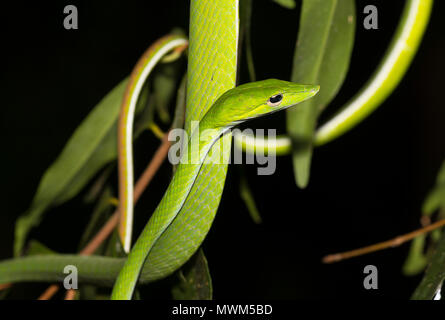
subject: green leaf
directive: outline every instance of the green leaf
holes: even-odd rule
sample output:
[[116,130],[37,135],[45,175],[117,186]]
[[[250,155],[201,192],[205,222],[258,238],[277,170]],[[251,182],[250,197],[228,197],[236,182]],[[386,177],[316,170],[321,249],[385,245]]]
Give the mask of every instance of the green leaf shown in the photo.
[[96,205],[93,210],[90,220],[86,227],[79,243],[79,250],[86,246],[88,242],[102,227],[109,217],[110,209],[113,207],[110,201],[113,195],[110,187],[104,189]]
[[411,299],[416,300],[431,300],[441,286],[445,278],[445,233],[443,233],[441,238],[438,244],[432,257],[429,265],[421,282],[412,295]]
[[407,276],[411,276],[416,275],[422,272],[425,268],[427,264],[427,258],[425,254],[423,254],[424,247],[425,245],[426,235],[420,235],[413,240],[411,244],[410,250],[407,258],[403,266],[402,270],[403,274]]
[[30,240],[28,246],[26,254],[29,255],[53,255],[58,253],[51,249],[49,249],[49,248],[38,241],[36,240]]
[[296,6],[295,0],[272,0],[276,3],[280,5],[285,8],[290,9],[294,9]]
[[14,253],[17,257],[22,250],[28,233],[31,228],[39,224],[42,218],[42,214],[50,207],[68,200],[77,194],[80,190],[93,176],[104,165],[116,157],[116,132],[119,109],[126,86],[127,80],[123,80],[104,98],[98,104],[75,131],[69,140],[59,156],[44,174],[41,180],[34,198],[29,209],[17,220],[15,231]]
[[[120,108],[127,82],[126,78],[109,92],[93,109],[72,135],[59,156],[44,174],[40,182],[36,193],[30,207],[17,221],[15,231],[14,253],[17,257],[22,250],[27,236],[31,228],[39,224],[45,211],[51,207],[56,206],[73,198],[97,173],[104,166],[117,158],[117,122]],[[139,97],[136,108],[136,115],[141,113],[148,100],[148,86],[144,86]],[[133,137],[135,138],[142,132],[138,130]],[[140,127],[138,118],[135,125]]]
[[252,191],[251,190],[246,177],[244,173],[242,175],[241,173],[240,184],[240,195],[245,204],[252,219],[256,224],[261,224],[262,220],[261,216],[255,202]]
[[120,237],[117,229],[114,229],[109,238],[106,246],[104,255],[106,256],[117,257],[125,257],[126,255],[125,251],[122,244],[120,240]]
[[336,95],[344,81],[349,65],[354,40],[355,26],[355,6],[353,0],[303,0],[300,24],[291,80],[298,83],[313,84],[320,84],[320,91],[317,96],[287,111],[287,129],[293,143],[293,160],[296,183],[299,187],[303,188],[307,186],[309,180],[313,143],[313,136],[318,116]]
[[154,103],[154,96],[150,95],[147,99],[146,107],[142,109],[138,118],[134,125],[134,133],[135,137],[139,136],[143,131],[148,130],[150,129],[152,124],[154,124],[154,118],[155,108],[153,107]]
[[117,167],[113,164],[114,165],[108,165],[100,174],[91,185],[85,193],[85,194],[82,200],[86,204],[91,204],[95,202],[100,196],[104,190],[109,177],[110,177],[111,173],[115,171]]
[[[98,295],[98,291],[96,286],[86,284],[82,284],[79,289],[78,294],[75,296],[79,299],[77,300],[96,300]],[[107,301],[109,298],[110,297],[107,297]]]
[[169,123],[170,121],[169,107],[174,96],[176,92],[177,84],[178,73],[179,71],[180,61],[176,61],[174,62],[165,64],[161,64],[157,66],[156,71],[153,76],[153,81],[154,97],[156,109],[160,118],[163,123]]
[[177,284],[172,289],[172,295],[175,300],[212,300],[212,283],[208,267],[208,263],[201,248],[198,251],[178,272],[179,279]]
[[252,0],[244,0],[240,2],[240,43],[239,45],[242,51],[243,46],[242,44],[244,39],[245,43],[244,47],[246,51],[246,59],[249,77],[250,81],[252,82],[256,81],[256,77],[254,64],[253,57],[251,39],[251,27],[252,5]]
[[426,215],[430,215],[440,208],[445,208],[445,183],[442,185],[437,185],[428,195],[422,207],[422,212]]
[[[179,128],[183,129],[184,127],[185,121],[186,99],[187,76],[187,74],[185,74],[182,79],[179,86],[177,96],[174,117],[172,123],[172,129],[176,129]],[[176,170],[178,164],[176,164],[172,166],[173,175]],[[182,141],[186,140],[181,137]]]
[[[445,161],[444,161],[438,173],[435,186],[428,194],[423,203],[422,208],[422,216],[432,216],[434,212],[441,209],[441,210],[445,211]],[[427,256],[423,253],[425,249],[425,243],[426,235],[422,235],[415,238],[411,244],[410,251],[403,267],[403,273],[407,275],[414,275],[420,273],[425,267],[427,263]],[[441,229],[436,229],[431,234],[431,239],[433,243],[431,247],[441,238]],[[438,218],[442,217],[440,213]]]
[[184,128],[185,117],[186,103],[186,94],[187,78],[187,74],[184,74],[178,88],[176,103],[174,117],[172,123],[172,128]]
[[422,209],[423,214],[430,215],[440,208],[443,208],[445,211],[445,162],[444,160],[437,176],[436,183],[435,187],[431,190],[423,204]]

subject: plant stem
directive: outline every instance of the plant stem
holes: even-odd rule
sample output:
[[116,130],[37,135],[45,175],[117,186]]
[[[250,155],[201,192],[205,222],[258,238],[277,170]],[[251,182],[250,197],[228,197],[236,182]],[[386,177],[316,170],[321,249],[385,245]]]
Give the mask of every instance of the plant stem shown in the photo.
[[418,236],[432,231],[441,227],[445,225],[445,218],[433,224],[403,235],[401,235],[393,239],[382,242],[365,247],[353,250],[340,253],[332,254],[323,257],[322,262],[327,264],[332,263],[351,258],[367,254],[373,252],[389,248],[397,247],[404,243],[413,239]]

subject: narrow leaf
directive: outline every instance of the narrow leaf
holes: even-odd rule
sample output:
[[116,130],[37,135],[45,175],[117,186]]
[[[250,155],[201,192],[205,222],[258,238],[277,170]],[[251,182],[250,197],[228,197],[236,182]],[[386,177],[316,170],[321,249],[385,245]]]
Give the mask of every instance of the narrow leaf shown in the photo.
[[135,137],[136,137],[144,131],[150,129],[152,124],[154,124],[154,115],[155,111],[154,104],[154,96],[150,95],[147,99],[146,107],[141,110],[141,113],[138,118],[134,125],[134,133]]
[[172,295],[175,300],[212,300],[212,284],[207,261],[202,249],[199,249],[197,253],[178,271],[178,275],[179,279],[177,284],[172,289]]
[[353,0],[303,0],[300,24],[291,80],[298,83],[317,84],[321,86],[320,91],[317,96],[287,111],[287,129],[293,143],[293,160],[295,176],[297,185],[302,188],[308,185],[313,144],[313,136],[318,116],[335,96],[343,83],[348,69],[354,40],[355,26],[355,6]]
[[186,96],[187,78],[187,74],[185,74],[182,78],[178,89],[175,110],[174,117],[172,123],[172,128],[184,128],[185,117],[186,103]]
[[240,195],[243,200],[254,223],[259,224],[262,222],[262,219],[258,209],[255,202],[252,191],[251,190],[246,177],[245,174],[242,174],[240,180]]
[[427,257],[423,252],[425,244],[426,235],[420,235],[413,240],[411,244],[410,250],[407,258],[403,266],[402,271],[404,275],[411,276],[418,274],[424,270],[427,264]]
[[120,237],[116,228],[112,233],[108,240],[107,244],[105,248],[105,252],[104,254],[105,256],[118,257],[125,257],[126,253],[120,240]]
[[100,196],[104,190],[109,177],[110,177],[111,173],[115,171],[115,165],[108,165],[100,174],[91,185],[85,193],[84,197],[83,198],[83,202],[86,204],[91,204],[95,202]]
[[444,233],[441,238],[435,251],[431,259],[431,261],[419,286],[416,289],[412,296],[412,300],[432,300],[436,293],[440,288],[445,278],[445,233]]
[[112,208],[112,204],[110,202],[112,195],[111,189],[108,187],[103,191],[96,204],[91,215],[90,221],[88,223],[86,227],[79,243],[79,250],[86,246],[87,242],[97,233],[104,224],[109,216],[110,208]]
[[[79,289],[78,294],[75,296],[78,297],[78,300],[96,300],[98,299],[98,295],[97,293],[98,291],[96,286],[86,284],[82,284]],[[110,297],[105,298],[108,300],[109,298]]]
[[[179,129],[177,128],[183,129],[185,122],[186,100],[187,78],[187,74],[185,74],[182,79],[179,86],[177,95],[175,111],[174,116],[172,123],[172,129]],[[176,170],[178,164],[172,166],[173,175]],[[184,141],[183,136],[183,131],[181,131],[180,141]]]
[[51,255],[56,254],[58,253],[53,250],[48,248],[48,247],[36,240],[30,240],[29,243],[26,254],[29,255]]
[[433,190],[431,190],[423,204],[422,208],[422,212],[427,215],[430,215],[440,208],[445,208],[445,161],[444,161],[438,173],[435,186]]
[[[45,211],[52,206],[56,206],[73,198],[106,164],[117,158],[117,121],[120,107],[126,86],[127,80],[125,79],[109,92],[93,109],[72,135],[59,156],[43,175],[34,198],[29,209],[17,220],[15,231],[14,254],[19,255],[23,248],[27,235],[31,228],[39,224]],[[139,114],[148,101],[148,87],[144,86],[139,98],[136,109]]]
[[112,141],[116,134],[116,123],[120,105],[126,85],[127,80],[123,80],[94,108],[73,134],[59,156],[44,174],[39,185],[35,196],[29,209],[17,220],[15,231],[14,253],[17,257],[22,250],[27,235],[30,229],[39,224],[44,211],[55,204],[59,204],[73,197],[98,170],[116,154],[116,144]]
[[153,84],[155,103],[156,109],[160,118],[163,123],[167,123],[171,121],[170,120],[169,107],[176,91],[177,83],[180,61],[176,61],[174,62],[165,64],[161,64],[157,66],[156,71],[153,76]]
[[[422,206],[422,215],[428,217],[434,215],[432,214],[439,210],[445,211],[445,161],[444,161],[437,176],[435,186],[428,194]],[[411,245],[409,254],[404,264],[403,269],[404,274],[409,275],[414,275],[422,271],[426,265],[427,257],[424,253],[425,249],[425,245],[426,235],[421,235],[415,238],[411,244]],[[441,232],[439,229],[430,234],[433,242],[432,248],[441,235]],[[440,213],[438,219],[441,215]]]
[[[245,49],[247,66],[248,70],[249,78],[251,82],[256,81],[256,77],[254,63],[253,58],[251,38],[251,27],[252,5],[253,5],[252,0],[245,0],[240,2],[240,47]],[[244,42],[244,45],[241,43]],[[239,54],[241,53],[241,49]]]
[[280,5],[285,8],[290,9],[294,9],[296,6],[295,0],[272,0],[276,3]]

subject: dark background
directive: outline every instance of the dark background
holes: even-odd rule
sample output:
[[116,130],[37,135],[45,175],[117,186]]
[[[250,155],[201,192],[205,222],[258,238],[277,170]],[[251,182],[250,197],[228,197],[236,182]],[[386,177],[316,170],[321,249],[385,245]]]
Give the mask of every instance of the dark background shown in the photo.
[[[404,277],[400,271],[408,250],[408,245],[331,265],[323,265],[320,261],[325,254],[346,250],[388,239],[419,227],[420,208],[425,195],[433,185],[437,171],[445,155],[444,103],[442,98],[445,51],[443,1],[436,1],[431,21],[420,49],[404,80],[381,107],[355,129],[335,141],[315,150],[310,185],[305,191],[295,187],[290,156],[277,158],[277,172],[272,176],[256,176],[256,166],[245,166],[263,221],[262,225],[253,224],[238,193],[239,169],[231,165],[217,217],[204,245],[213,279],[215,298],[331,298],[342,299],[409,298],[421,277]],[[2,42],[1,101],[0,115],[1,163],[0,259],[11,257],[15,218],[28,208],[42,174],[55,159],[74,130],[102,97],[130,72],[141,53],[158,38],[175,27],[188,28],[188,1],[74,1],[57,3],[21,3],[1,8],[0,29]],[[357,32],[350,70],[341,91],[325,113],[323,119],[347,101],[367,80],[381,59],[394,31],[405,1],[357,1]],[[287,10],[269,1],[255,1],[252,24],[253,50],[258,79],[272,78],[289,79],[298,23],[299,6],[294,10]],[[61,252],[74,252],[91,210],[81,205],[81,196],[48,212],[40,227],[30,236]],[[171,168],[165,163],[137,208],[136,224],[141,227],[155,207],[168,183]],[[158,145],[158,141],[146,132],[136,144],[136,169],[141,171]],[[379,11],[379,29],[367,31],[362,27],[363,9],[366,4],[375,4]],[[379,272],[379,290],[363,290],[363,268],[369,264],[377,265]],[[63,7],[74,3],[79,11],[79,30],[63,29]],[[20,298],[35,298],[47,285],[16,285],[12,296]],[[251,123],[253,127],[275,128],[284,133],[284,112],[261,122]],[[154,296],[163,297],[167,292],[163,281],[146,289]],[[249,81],[243,65],[240,82]]]

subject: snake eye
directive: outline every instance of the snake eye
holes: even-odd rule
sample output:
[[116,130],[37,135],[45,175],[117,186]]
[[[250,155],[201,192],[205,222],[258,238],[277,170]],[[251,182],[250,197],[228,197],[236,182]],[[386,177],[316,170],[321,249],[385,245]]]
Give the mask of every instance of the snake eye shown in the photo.
[[268,99],[267,104],[272,107],[278,106],[282,102],[283,96],[282,94],[277,94],[273,96],[272,96]]

